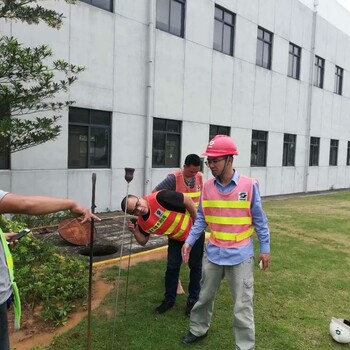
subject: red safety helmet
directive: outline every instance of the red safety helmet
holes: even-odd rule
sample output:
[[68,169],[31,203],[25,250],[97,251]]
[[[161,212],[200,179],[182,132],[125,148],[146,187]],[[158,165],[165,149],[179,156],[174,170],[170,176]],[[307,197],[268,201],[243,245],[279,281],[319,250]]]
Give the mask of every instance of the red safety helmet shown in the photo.
[[232,139],[228,136],[224,135],[216,135],[208,144],[206,151],[202,154],[203,156],[214,157],[228,155],[238,155],[237,147],[236,146]]

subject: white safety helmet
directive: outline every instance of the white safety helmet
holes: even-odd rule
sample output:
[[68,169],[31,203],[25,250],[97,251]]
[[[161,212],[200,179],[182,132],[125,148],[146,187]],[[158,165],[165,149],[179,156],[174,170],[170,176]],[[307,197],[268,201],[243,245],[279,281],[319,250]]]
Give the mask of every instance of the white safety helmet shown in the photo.
[[329,327],[329,331],[334,340],[339,343],[350,343],[350,321],[343,319],[338,319],[334,317],[332,317]]

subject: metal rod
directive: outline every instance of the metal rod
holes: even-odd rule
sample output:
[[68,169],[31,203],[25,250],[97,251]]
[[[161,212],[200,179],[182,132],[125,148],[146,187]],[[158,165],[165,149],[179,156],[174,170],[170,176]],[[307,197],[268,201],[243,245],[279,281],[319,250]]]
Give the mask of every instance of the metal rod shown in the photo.
[[[92,292],[92,286],[93,264],[93,251],[94,229],[94,220],[95,219],[91,218],[90,237],[90,252],[89,271],[89,275],[88,298],[88,320],[87,339],[87,349],[90,350],[91,348],[91,314]],[[96,173],[92,173],[92,191],[91,212],[95,214],[95,197],[96,177]]]
[[128,294],[129,276],[130,265],[131,257],[131,253],[132,243],[133,235],[134,234],[130,233],[129,251],[128,263],[127,270],[126,288],[125,293],[124,310],[124,315],[126,315],[127,309],[127,300]]

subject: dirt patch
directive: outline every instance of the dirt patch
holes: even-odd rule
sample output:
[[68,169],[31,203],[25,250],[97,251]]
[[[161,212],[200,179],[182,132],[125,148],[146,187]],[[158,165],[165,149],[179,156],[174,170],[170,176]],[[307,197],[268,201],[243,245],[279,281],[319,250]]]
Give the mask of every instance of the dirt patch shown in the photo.
[[[35,316],[35,311],[27,310],[24,305],[22,312],[22,328],[16,332],[13,328],[13,319],[11,314],[9,314],[10,339],[11,347],[20,350],[30,350],[39,346],[48,346],[52,341],[54,337],[67,331],[77,325],[87,314],[87,310],[78,310],[75,312],[70,314],[68,322],[65,325],[58,328],[48,327],[43,321],[39,321]],[[115,259],[96,264],[97,272],[94,277],[92,296],[92,309],[95,309],[113,288],[113,284],[106,281],[101,277],[101,273],[105,265],[118,264],[121,260],[121,267],[126,268],[129,264],[129,257],[126,256],[121,259]],[[161,260],[165,258],[167,254],[167,250],[163,248],[159,248],[152,251],[138,253],[130,256],[130,266],[136,265],[138,263],[151,260]]]

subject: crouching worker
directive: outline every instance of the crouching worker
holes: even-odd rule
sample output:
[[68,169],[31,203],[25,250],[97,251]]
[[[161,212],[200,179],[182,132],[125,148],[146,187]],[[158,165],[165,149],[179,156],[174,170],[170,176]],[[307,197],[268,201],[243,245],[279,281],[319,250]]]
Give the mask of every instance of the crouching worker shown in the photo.
[[[163,190],[141,197],[130,195],[122,200],[121,207],[124,212],[127,205],[127,214],[138,216],[136,223],[129,221],[128,226],[129,231],[133,233],[137,242],[143,246],[148,242],[150,234],[165,235],[170,239],[175,241],[179,244],[174,245],[178,249],[172,249],[170,254],[168,249],[167,264],[167,272],[165,276],[165,290],[164,299],[161,305],[156,308],[156,313],[160,314],[165,312],[170,309],[175,305],[179,272],[182,260],[181,249],[187,237],[191,227],[196,217],[196,208],[191,198],[179,192],[167,190]],[[188,289],[189,293],[185,312],[188,316],[193,306],[197,301],[199,296],[202,264],[203,247],[198,240],[192,248],[189,258],[190,278]]]

